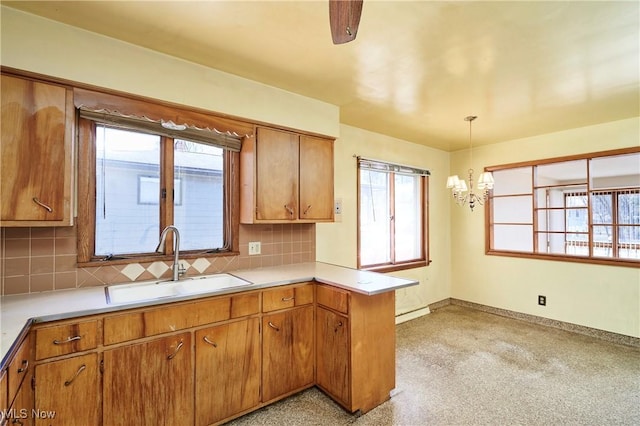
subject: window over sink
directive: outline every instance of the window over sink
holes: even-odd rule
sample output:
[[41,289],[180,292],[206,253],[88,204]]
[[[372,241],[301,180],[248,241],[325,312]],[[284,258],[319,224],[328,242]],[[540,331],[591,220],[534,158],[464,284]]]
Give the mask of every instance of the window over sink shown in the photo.
[[[224,187],[224,150],[201,143],[161,137],[156,135],[98,125],[96,129],[96,210],[95,255],[99,257],[153,251],[157,244],[160,230],[161,208],[173,209],[173,223],[181,232],[181,249],[188,250],[224,249],[223,197]],[[166,150],[165,144],[173,145],[173,170],[161,169],[160,164],[160,153]],[[167,179],[165,174],[173,174],[174,179]]]
[[125,261],[131,259],[138,261],[151,260],[172,252],[172,244],[165,244],[165,253],[155,253],[161,230],[170,224],[180,229],[180,254],[193,255],[227,253],[237,251],[238,220],[231,215],[238,205],[238,181],[231,172],[237,168],[240,139],[207,129],[189,127],[182,138],[181,126],[173,123],[166,127],[164,120],[151,121],[147,118],[100,111],[84,110],[80,108],[78,121],[79,147],[79,193],[87,195],[79,196],[78,233],[78,259],[80,263],[106,260]]

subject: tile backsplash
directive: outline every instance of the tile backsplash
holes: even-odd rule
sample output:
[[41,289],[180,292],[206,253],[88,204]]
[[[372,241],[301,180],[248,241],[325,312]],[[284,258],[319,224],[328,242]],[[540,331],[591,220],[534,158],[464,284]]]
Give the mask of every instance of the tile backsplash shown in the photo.
[[[2,295],[29,293],[83,287],[171,277],[171,261],[159,262],[145,262],[122,265],[109,265],[77,268],[77,247],[75,226],[50,228],[0,228],[0,289]],[[307,262],[315,260],[315,224],[275,224],[273,225],[240,225],[240,254],[235,256],[190,258],[182,260],[187,263],[187,275],[209,274],[251,268]],[[261,241],[261,255],[248,256],[248,242]]]

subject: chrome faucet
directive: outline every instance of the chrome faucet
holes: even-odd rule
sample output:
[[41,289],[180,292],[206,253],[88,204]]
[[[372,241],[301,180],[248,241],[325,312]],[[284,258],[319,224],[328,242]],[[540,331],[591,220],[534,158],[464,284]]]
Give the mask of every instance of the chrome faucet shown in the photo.
[[165,244],[166,236],[169,230],[173,231],[175,240],[174,247],[174,258],[172,272],[173,272],[172,279],[174,281],[178,281],[180,276],[186,273],[186,270],[180,265],[179,260],[179,253],[180,235],[178,229],[174,226],[167,226],[161,233],[160,241],[155,251],[160,253],[160,248]]

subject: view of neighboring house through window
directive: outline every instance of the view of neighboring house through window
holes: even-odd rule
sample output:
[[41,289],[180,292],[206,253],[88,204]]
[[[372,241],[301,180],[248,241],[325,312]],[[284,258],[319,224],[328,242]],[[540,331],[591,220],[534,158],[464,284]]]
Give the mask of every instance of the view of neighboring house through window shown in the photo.
[[359,227],[358,234],[359,242],[358,267],[368,269],[400,269],[404,267],[414,267],[426,264],[427,202],[427,181],[428,171],[358,158],[358,167]]
[[490,202],[490,226],[487,234],[489,253],[544,256],[560,258],[620,262],[634,264],[640,261],[640,150],[631,149],[614,152],[590,154],[569,159],[554,159],[515,165],[497,166],[486,169],[493,172],[495,183]]
[[100,126],[96,126],[96,210],[95,233],[95,255],[100,256],[146,252],[152,252],[157,244],[160,222],[159,207],[159,187],[155,195],[157,203],[138,203],[140,189],[146,192],[141,195],[150,201],[154,198],[149,192],[148,186],[139,187],[139,176],[155,178],[159,181],[160,173],[160,136]]
[[[174,225],[179,229],[181,237],[181,250],[208,250],[224,247],[223,159],[224,151],[220,148],[196,142],[168,138],[142,132],[99,125],[96,128],[96,193],[95,256],[101,256],[153,252],[157,244],[161,225],[160,207],[170,209]],[[159,154],[165,150],[165,143],[173,146],[172,160],[163,171]],[[173,176],[172,180],[165,177],[166,172]],[[160,182],[168,182],[166,186]]]

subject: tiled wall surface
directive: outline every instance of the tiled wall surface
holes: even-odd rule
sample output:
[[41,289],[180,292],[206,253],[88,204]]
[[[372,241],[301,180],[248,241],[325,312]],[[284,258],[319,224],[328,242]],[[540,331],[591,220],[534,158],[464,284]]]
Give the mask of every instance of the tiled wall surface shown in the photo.
[[[171,262],[156,262],[136,263],[125,265],[110,265],[78,268],[76,264],[76,227],[60,227],[58,228],[0,228],[0,287],[2,295],[27,293],[137,281],[150,280],[171,275]],[[315,224],[286,224],[282,225],[240,225],[240,256],[189,258],[182,261],[187,268],[187,275],[195,275],[225,272],[241,269],[281,265],[306,262],[315,260]],[[261,255],[248,256],[248,242],[261,241]]]

